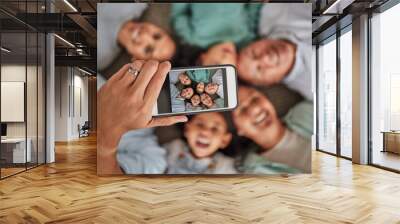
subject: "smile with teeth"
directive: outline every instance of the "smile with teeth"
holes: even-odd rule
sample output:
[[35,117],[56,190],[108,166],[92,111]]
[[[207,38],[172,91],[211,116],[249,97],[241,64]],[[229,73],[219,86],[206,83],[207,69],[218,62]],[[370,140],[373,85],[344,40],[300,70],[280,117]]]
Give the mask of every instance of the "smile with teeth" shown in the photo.
[[255,117],[253,124],[256,125],[256,126],[264,123],[267,124],[269,123],[269,119],[267,118],[269,118],[268,114],[269,115],[267,111],[263,111],[261,112],[256,116]]
[[201,136],[197,138],[196,145],[201,148],[207,148],[210,144],[210,140],[207,138]]

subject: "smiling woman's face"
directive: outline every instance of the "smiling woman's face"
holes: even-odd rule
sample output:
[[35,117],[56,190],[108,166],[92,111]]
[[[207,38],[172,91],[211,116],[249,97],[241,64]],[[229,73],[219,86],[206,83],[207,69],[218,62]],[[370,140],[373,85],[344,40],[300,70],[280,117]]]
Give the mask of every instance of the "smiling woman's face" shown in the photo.
[[282,135],[284,128],[278,117],[274,107],[267,97],[262,94],[255,89],[248,87],[240,87],[238,95],[239,99],[239,104],[233,113],[233,120],[238,131],[238,134],[249,138],[265,148],[271,148],[279,141]]
[[170,60],[173,56],[175,52],[176,46],[172,39],[164,30],[157,26],[150,23],[144,22],[139,22],[127,21],[122,27],[118,34],[118,39],[119,43],[123,46],[130,55],[136,59],[149,60],[147,59],[164,60]]
[[281,82],[290,71],[295,61],[296,48],[295,45],[287,41],[271,39],[262,39],[249,45],[240,52],[238,64],[238,73],[240,78],[252,84],[270,85]]

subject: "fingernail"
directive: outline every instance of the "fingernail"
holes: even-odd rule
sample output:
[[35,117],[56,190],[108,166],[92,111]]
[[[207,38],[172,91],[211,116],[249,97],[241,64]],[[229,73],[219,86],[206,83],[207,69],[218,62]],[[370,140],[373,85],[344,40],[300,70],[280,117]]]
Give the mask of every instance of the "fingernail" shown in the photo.
[[168,61],[163,61],[162,64],[165,64],[170,66],[172,64]]
[[187,122],[188,120],[189,119],[185,116],[181,117],[179,117],[178,120],[180,122]]

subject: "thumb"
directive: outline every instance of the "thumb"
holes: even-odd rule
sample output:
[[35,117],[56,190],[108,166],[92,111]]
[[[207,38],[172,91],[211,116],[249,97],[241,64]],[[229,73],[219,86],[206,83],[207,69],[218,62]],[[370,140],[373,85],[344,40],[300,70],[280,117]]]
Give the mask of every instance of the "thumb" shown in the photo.
[[169,117],[151,118],[153,119],[149,122],[148,127],[166,126],[169,126],[177,123],[184,122],[185,122],[189,119],[185,116],[172,116],[174,117]]

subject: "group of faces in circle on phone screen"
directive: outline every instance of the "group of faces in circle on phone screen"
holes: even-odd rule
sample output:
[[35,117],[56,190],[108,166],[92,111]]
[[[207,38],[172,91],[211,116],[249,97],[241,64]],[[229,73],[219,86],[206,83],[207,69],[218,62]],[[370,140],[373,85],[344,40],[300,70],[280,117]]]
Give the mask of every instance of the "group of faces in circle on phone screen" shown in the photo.
[[185,71],[178,73],[177,81],[173,85],[177,90],[177,94],[175,94],[176,100],[184,101],[186,111],[211,109],[216,108],[220,108],[224,106],[223,81],[223,76],[222,69],[203,69],[201,70],[193,70]]

